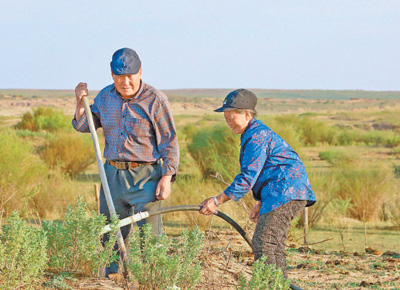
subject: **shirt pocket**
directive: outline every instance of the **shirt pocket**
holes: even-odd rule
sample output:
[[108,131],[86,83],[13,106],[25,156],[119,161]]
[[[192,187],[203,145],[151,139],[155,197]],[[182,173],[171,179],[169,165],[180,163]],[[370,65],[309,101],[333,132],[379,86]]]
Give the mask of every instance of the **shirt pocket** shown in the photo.
[[152,136],[152,132],[153,130],[151,124],[148,120],[144,119],[136,118],[132,118],[130,122],[128,124],[128,131],[130,135],[144,137],[148,137]]

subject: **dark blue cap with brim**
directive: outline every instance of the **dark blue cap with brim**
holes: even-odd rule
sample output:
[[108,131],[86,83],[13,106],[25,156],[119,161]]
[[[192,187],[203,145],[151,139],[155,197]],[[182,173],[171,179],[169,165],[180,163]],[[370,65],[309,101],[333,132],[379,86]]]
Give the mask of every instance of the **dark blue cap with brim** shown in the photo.
[[256,95],[252,92],[248,90],[244,89],[238,89],[228,94],[226,98],[224,99],[223,106],[213,111],[218,112],[231,111],[237,109],[242,109],[255,110],[256,105],[257,103],[257,99]]
[[129,48],[123,48],[118,50],[113,54],[111,63],[110,63],[112,71],[115,75],[120,75],[137,74],[139,71],[141,67],[141,62],[139,57],[137,53],[133,50]]

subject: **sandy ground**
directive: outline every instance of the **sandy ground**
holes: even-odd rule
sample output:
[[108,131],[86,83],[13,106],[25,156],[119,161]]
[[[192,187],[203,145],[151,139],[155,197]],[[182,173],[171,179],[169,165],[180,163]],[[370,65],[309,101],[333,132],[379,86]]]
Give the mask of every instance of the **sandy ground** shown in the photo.
[[[362,253],[326,252],[320,251],[314,248],[306,248],[296,244],[289,244],[287,250],[288,269],[291,282],[304,289],[400,289],[400,253],[389,252],[383,253],[378,250],[370,249]],[[202,281],[194,288],[203,290],[210,289],[234,289],[241,274],[250,279],[252,271],[253,256],[248,245],[238,233],[229,231],[218,232],[208,232],[203,253],[200,258],[202,266]],[[128,287],[124,286],[124,282],[120,275],[109,279],[82,279],[67,283],[74,289],[139,289],[138,285],[133,282],[128,282]]]

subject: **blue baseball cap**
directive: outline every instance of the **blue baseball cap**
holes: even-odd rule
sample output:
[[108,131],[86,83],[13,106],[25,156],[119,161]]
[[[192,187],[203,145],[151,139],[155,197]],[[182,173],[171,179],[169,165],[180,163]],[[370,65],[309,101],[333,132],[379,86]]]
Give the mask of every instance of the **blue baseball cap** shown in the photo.
[[238,89],[228,94],[226,98],[224,99],[223,106],[213,111],[218,112],[231,111],[237,109],[242,109],[255,110],[255,109],[257,102],[257,96],[252,92],[248,90],[244,89]]
[[138,73],[141,67],[141,62],[139,57],[137,53],[133,50],[129,48],[121,48],[114,53],[112,57],[112,60],[110,64],[112,71],[115,75],[119,75],[136,74]]

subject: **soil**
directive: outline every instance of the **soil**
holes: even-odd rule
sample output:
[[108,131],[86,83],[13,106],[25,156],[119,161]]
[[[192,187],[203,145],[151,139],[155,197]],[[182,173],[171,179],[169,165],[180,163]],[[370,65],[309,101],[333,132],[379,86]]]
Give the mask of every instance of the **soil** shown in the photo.
[[[364,253],[332,252],[325,252],[315,248],[303,247],[298,244],[290,243],[286,249],[289,273],[289,278],[293,284],[304,289],[400,289],[400,253],[390,252],[383,253],[379,250],[368,248]],[[202,266],[202,281],[194,288],[199,290],[218,289],[235,289],[241,274],[250,279],[252,271],[253,256],[248,245],[238,233],[229,231],[208,232],[203,253],[200,258]],[[131,289],[139,289],[138,285],[130,281],[127,286],[121,275],[116,275],[110,279],[98,278],[79,278],[78,280],[68,281],[69,286],[75,289],[111,289],[116,290]]]

